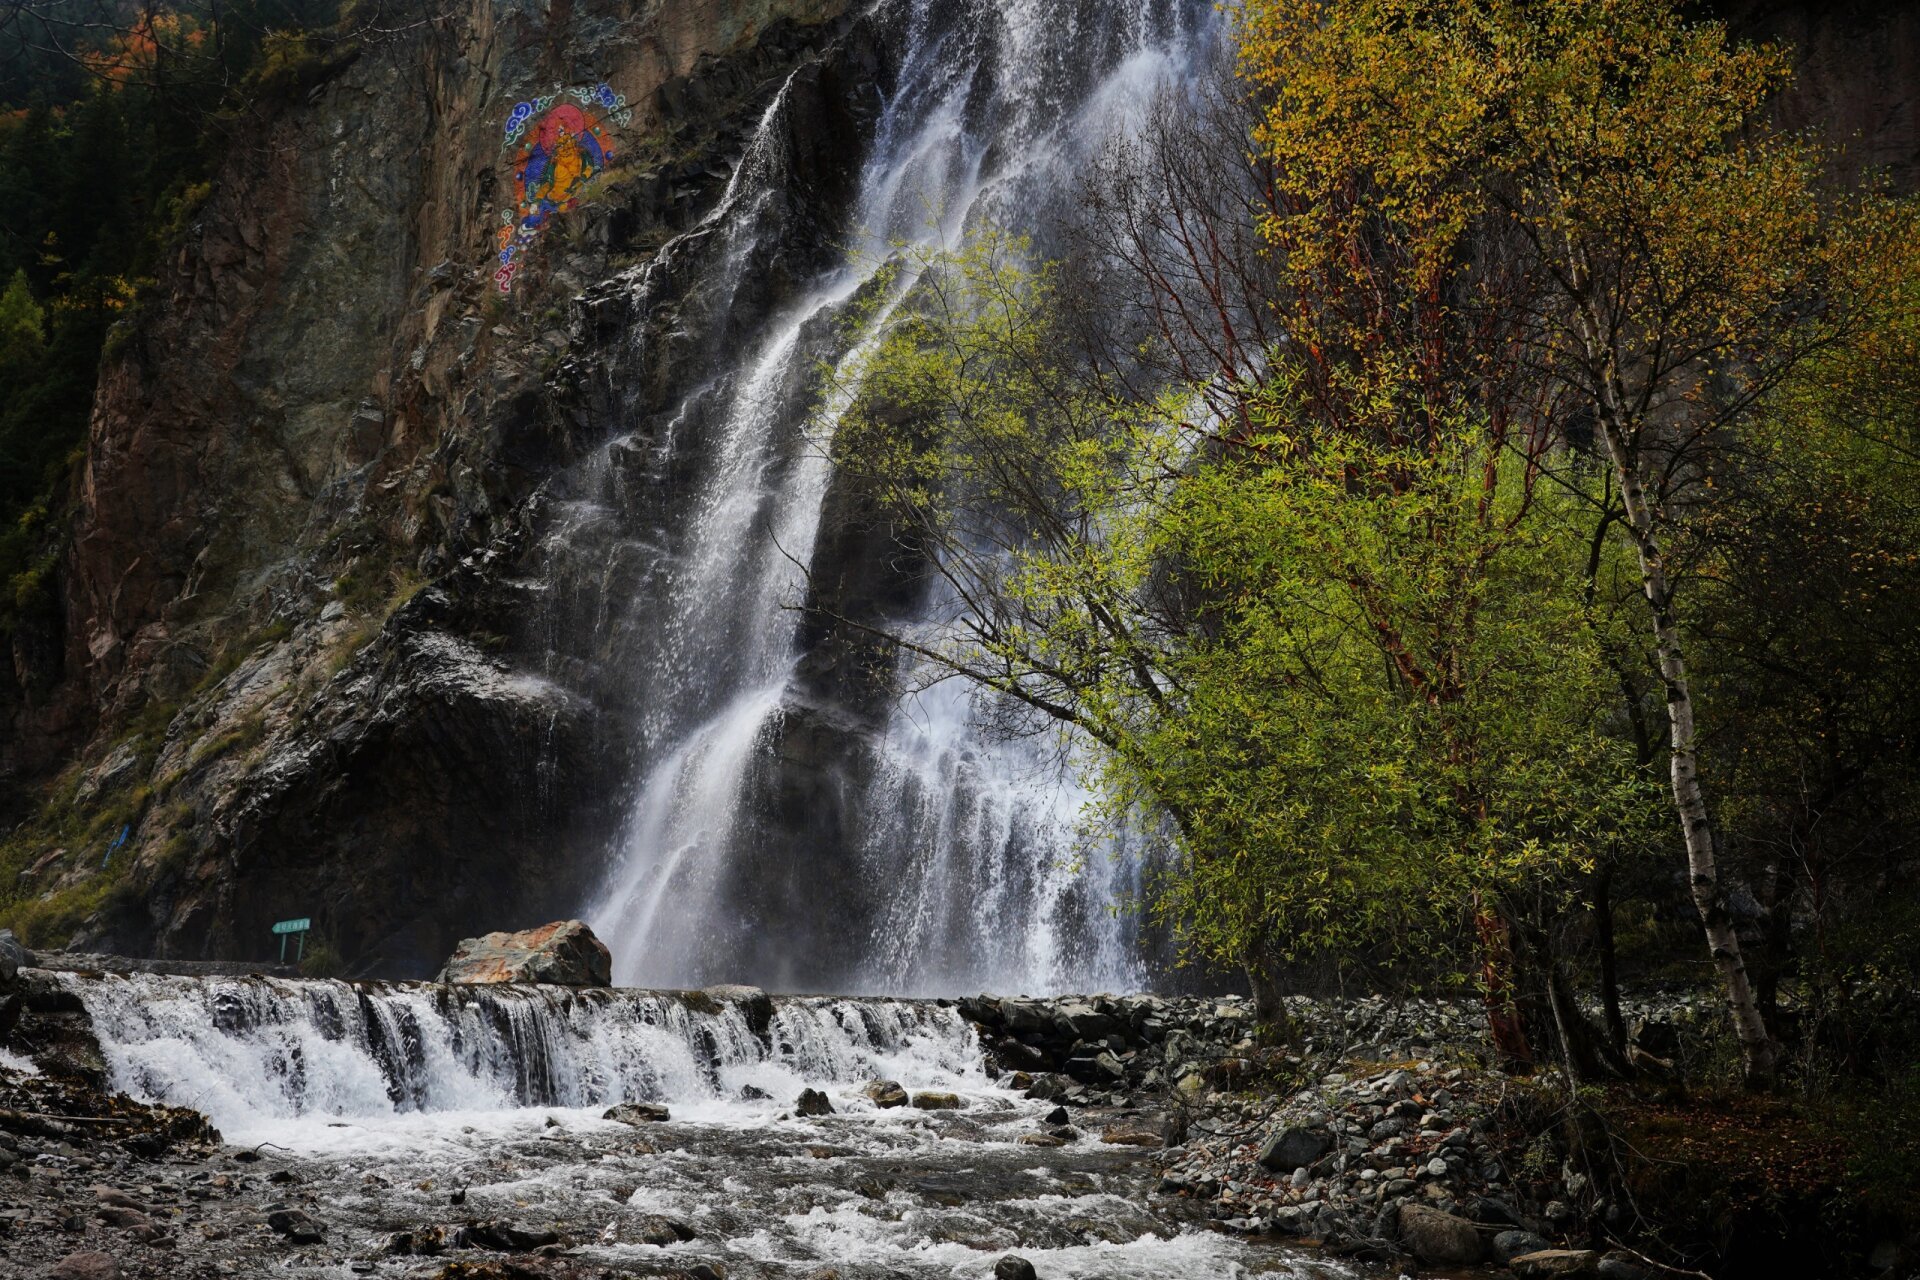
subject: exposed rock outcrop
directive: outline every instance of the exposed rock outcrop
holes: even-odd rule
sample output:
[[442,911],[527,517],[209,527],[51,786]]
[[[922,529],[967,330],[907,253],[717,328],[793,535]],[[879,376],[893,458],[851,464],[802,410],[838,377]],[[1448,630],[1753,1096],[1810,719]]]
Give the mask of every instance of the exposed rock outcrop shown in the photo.
[[[687,335],[727,336],[699,316],[700,228],[772,97],[791,80],[788,239],[767,244],[752,306],[770,306],[840,233],[829,213],[860,158],[858,109],[882,78],[843,0],[462,1],[426,22],[373,32],[302,74],[300,96],[267,103],[227,161],[151,302],[125,323],[104,361],[65,583],[64,637],[49,638],[29,706],[1,698],[0,777],[34,777],[83,747],[83,784],[49,794],[44,844],[22,883],[45,902],[30,941],[178,957],[269,957],[274,919],[310,915],[321,963],[406,976],[428,975],[464,927],[520,923],[576,909],[621,816],[630,689],[592,669],[603,638],[582,632],[583,654],[565,650],[562,594],[524,560],[567,499],[565,469],[699,374]],[[626,100],[608,172],[526,249],[509,297],[495,285],[496,235],[514,178],[501,130],[515,103],[556,86],[607,84]],[[108,857],[63,838],[65,828],[108,824],[123,835]],[[635,314],[636,281],[678,236],[684,241]]]
[[463,940],[435,979],[440,982],[478,984],[525,982],[572,986],[607,986],[611,980],[611,958],[607,947],[579,920],[560,921],[516,933],[497,932]]

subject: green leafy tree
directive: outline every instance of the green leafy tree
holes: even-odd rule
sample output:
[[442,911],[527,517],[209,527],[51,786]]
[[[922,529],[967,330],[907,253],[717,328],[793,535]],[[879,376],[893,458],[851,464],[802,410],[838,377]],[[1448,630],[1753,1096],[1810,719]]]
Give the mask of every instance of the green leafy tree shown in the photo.
[[[1259,390],[1232,424],[1188,413],[1203,397],[1180,385],[1147,402],[1075,356],[1052,269],[1028,267],[1021,243],[988,230],[954,253],[906,252],[905,275],[875,293],[906,300],[866,315],[880,335],[843,390],[835,450],[930,567],[950,612],[936,633],[896,638],[936,665],[1003,692],[1099,744],[1094,771],[1110,812],[1164,817],[1176,832],[1180,858],[1159,887],[1158,910],[1206,958],[1245,965],[1270,1008],[1265,978],[1282,962],[1365,953],[1465,959],[1509,946],[1504,926],[1538,896],[1562,897],[1602,852],[1636,835],[1648,793],[1632,750],[1604,727],[1617,695],[1584,615],[1585,507],[1542,485],[1536,460],[1507,447],[1486,421],[1422,413],[1406,431],[1392,406],[1416,397],[1376,381],[1376,409],[1329,419],[1321,372],[1276,351]],[[1355,376],[1342,374],[1345,403],[1355,405]],[[1496,990],[1496,1019],[1512,993]]]
[[1686,851],[1689,884],[1753,1082],[1771,1078],[1777,1050],[1755,997],[1718,858],[1719,833],[1699,766],[1700,728],[1671,540],[1685,512],[1707,501],[1700,454],[1802,359],[1835,339],[1847,321],[1848,298],[1834,292],[1833,242],[1817,184],[1821,153],[1805,140],[1769,130],[1759,110],[1787,76],[1780,50],[1732,45],[1723,24],[1685,21],[1670,0],[1358,0],[1251,0],[1244,13],[1242,70],[1268,99],[1256,142],[1279,170],[1300,174],[1298,198],[1268,218],[1268,232],[1304,268],[1338,276],[1354,271],[1351,247],[1372,236],[1402,244],[1411,269],[1431,280],[1434,305],[1494,268],[1529,321],[1514,332],[1542,416],[1590,429],[1615,474],[1623,530],[1637,557],[1664,706],[1671,796]]

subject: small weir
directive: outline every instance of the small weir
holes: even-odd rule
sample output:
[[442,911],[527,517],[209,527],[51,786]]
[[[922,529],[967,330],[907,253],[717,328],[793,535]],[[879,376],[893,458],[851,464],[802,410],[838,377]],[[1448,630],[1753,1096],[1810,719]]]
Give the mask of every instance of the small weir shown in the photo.
[[416,1112],[601,1107],[624,1101],[682,1102],[731,1100],[750,1090],[789,1102],[802,1087],[889,1078],[924,1087],[987,1083],[977,1038],[953,1008],[930,1002],[767,996],[746,987],[687,993],[553,987],[362,983],[246,977],[201,979],[144,974],[61,975],[61,981],[85,1004],[115,1085],[139,1097],[204,1110],[222,1127],[312,1115],[362,1119]]

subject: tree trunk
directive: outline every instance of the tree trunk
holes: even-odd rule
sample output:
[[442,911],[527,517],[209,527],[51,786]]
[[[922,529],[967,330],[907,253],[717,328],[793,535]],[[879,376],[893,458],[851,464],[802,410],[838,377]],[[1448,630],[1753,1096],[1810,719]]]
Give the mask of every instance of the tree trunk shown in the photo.
[[1476,901],[1475,920],[1481,945],[1483,994],[1490,1034],[1501,1069],[1513,1073],[1529,1073],[1535,1065],[1534,1053],[1526,1029],[1526,1020],[1518,1003],[1514,977],[1516,967],[1511,924],[1498,910]]
[[1592,907],[1595,925],[1603,1008],[1606,1030],[1615,1050],[1624,1055],[1628,1045],[1628,1035],[1621,1008],[1613,908],[1611,902],[1611,888],[1614,870],[1610,862],[1600,869],[1595,880]]
[[1753,1088],[1771,1084],[1778,1052],[1760,1012],[1718,872],[1715,833],[1697,769],[1694,712],[1682,640],[1672,606],[1672,592],[1658,538],[1655,518],[1640,475],[1640,456],[1617,415],[1605,414],[1604,432],[1643,573],[1643,588],[1652,612],[1656,657],[1668,705],[1671,793],[1680,820],[1688,859],[1691,894],[1722,982],[1742,1054],[1746,1081]]
[[1288,1017],[1284,1003],[1286,991],[1278,972],[1280,965],[1274,949],[1262,941],[1249,947],[1243,959],[1243,965],[1253,1000],[1256,1023],[1275,1034],[1283,1035],[1287,1028]]

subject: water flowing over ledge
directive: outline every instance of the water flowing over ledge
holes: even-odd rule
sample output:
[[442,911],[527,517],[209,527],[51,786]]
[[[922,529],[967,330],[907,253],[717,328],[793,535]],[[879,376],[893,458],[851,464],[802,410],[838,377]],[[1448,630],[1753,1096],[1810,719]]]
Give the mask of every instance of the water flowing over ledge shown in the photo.
[[359,983],[319,980],[60,974],[60,983],[84,1004],[115,1087],[149,1100],[203,1110],[224,1130],[254,1131],[271,1121],[305,1117],[376,1119],[410,1113],[497,1111],[531,1107],[596,1108],[618,1102],[718,1103],[738,1100],[748,1087],[784,1106],[806,1085],[894,1079],[913,1087],[985,1087],[982,1053],[973,1031],[953,1008],[927,1002],[765,996],[746,988],[683,993],[553,987]]
[[[853,499],[830,459],[835,426],[875,326],[909,303],[918,273],[880,274],[900,243],[953,245],[986,222],[1034,232],[1060,213],[1100,149],[1135,132],[1157,92],[1187,79],[1209,56],[1216,18],[1205,0],[882,0],[868,14],[891,71],[877,85],[864,157],[846,192],[808,218],[794,212],[807,180],[791,153],[796,78],[777,91],[714,213],[629,279],[633,348],[646,348],[664,287],[685,279],[716,332],[691,325],[691,388],[666,413],[648,413],[583,464],[572,499],[542,543],[553,635],[611,665],[634,716],[633,796],[600,885],[581,912],[616,951],[615,980],[645,986],[698,986],[732,974],[773,987],[952,994],[983,987],[1047,991],[1138,988],[1145,976],[1136,920],[1115,907],[1140,892],[1144,852],[1126,838],[1090,840],[1078,828],[1085,797],[1048,743],[979,734],[971,698],[949,685],[902,697],[918,673],[901,661],[879,705],[854,705],[817,670],[830,644],[806,634],[804,607],[821,607],[819,582],[858,581],[856,593],[903,595],[901,626],[932,630],[942,606],[884,568],[846,563],[835,534]],[[768,262],[821,261],[784,296],[762,297]],[[862,299],[873,313],[864,327],[846,323]],[[820,402],[827,369],[836,395]]]

